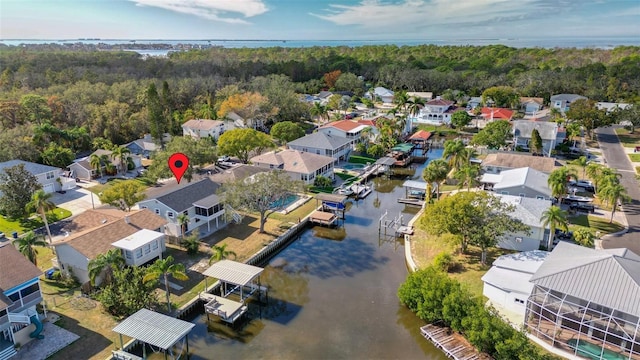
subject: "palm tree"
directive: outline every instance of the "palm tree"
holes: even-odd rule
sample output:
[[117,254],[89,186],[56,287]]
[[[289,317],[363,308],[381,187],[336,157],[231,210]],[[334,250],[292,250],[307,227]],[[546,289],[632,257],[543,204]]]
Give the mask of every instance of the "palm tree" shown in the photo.
[[464,164],[460,155],[464,151],[465,147],[464,143],[460,140],[447,140],[444,144],[443,158],[448,159],[448,164],[452,169],[457,170],[461,168]]
[[91,166],[98,172],[100,173],[100,177],[104,176],[103,175],[102,168],[102,161],[100,157],[96,154],[92,154],[89,161]]
[[396,104],[396,109],[402,112],[406,112],[407,104],[409,100],[409,96],[407,95],[406,91],[399,91],[394,94],[393,102],[395,106]]
[[418,97],[411,97],[411,98],[407,100],[406,107],[408,114],[414,116],[418,115],[421,109],[424,105],[425,104],[424,100]]
[[440,191],[440,184],[446,179],[450,169],[446,161],[441,159],[437,159],[430,162],[424,170],[423,173],[423,177],[428,184],[436,182],[437,187],[437,199],[439,199]]
[[236,253],[232,251],[228,250],[226,250],[226,248],[228,244],[224,244],[219,246],[215,245],[214,245],[212,249],[213,250],[213,254],[209,261],[209,264],[228,258],[231,255],[233,255],[234,259],[237,257]]
[[318,116],[321,121],[325,116],[328,121],[328,110],[326,106],[321,104],[320,102],[315,102],[310,110],[311,115],[316,116]]
[[584,179],[585,177],[586,169],[589,164],[589,162],[586,156],[582,156],[570,162],[570,164],[580,166],[582,169],[583,173],[582,178]]
[[466,183],[467,191],[470,191],[470,187],[478,184],[479,169],[478,166],[470,165],[465,165],[457,171],[454,175],[454,179],[458,180],[460,190]]
[[157,281],[161,278],[163,278],[165,288],[168,312],[171,313],[170,291],[169,286],[169,277],[170,275],[179,280],[188,280],[184,265],[180,263],[173,264],[174,260],[172,256],[168,256],[167,258],[156,260],[152,265],[147,268],[146,274],[143,278],[143,282],[146,283],[150,281]]
[[540,220],[543,222],[543,226],[545,227],[549,226],[550,230],[549,241],[548,239],[547,250],[551,250],[552,247],[556,229],[561,229],[566,232],[568,228],[567,212],[559,207],[554,205],[553,205],[543,212]]
[[107,283],[111,283],[113,278],[113,273],[115,270],[122,269],[125,265],[125,260],[122,256],[120,249],[110,249],[105,253],[99,254],[96,258],[89,261],[88,266],[88,272],[91,285],[95,285],[95,281],[97,277],[104,273],[104,281]]
[[595,163],[589,163],[586,167],[586,173],[589,177],[591,179],[594,181],[594,188],[597,193],[598,188],[598,184],[600,180],[603,170],[605,167],[603,165]]
[[186,227],[190,220],[189,216],[183,213],[181,213],[177,218],[178,225],[179,225],[181,230],[181,234],[180,235],[181,239],[184,238],[184,234],[186,233]]
[[548,185],[552,192],[552,196],[556,197],[561,204],[562,202],[562,198],[566,195],[568,191],[567,182],[572,178],[578,178],[574,170],[566,166],[564,166],[553,171],[549,176],[548,181]]
[[32,194],[31,201],[27,205],[28,208],[32,208],[36,210],[40,215],[44,223],[47,233],[49,240],[49,244],[52,244],[52,237],[46,215],[46,212],[56,208],[55,204],[50,201],[52,194],[48,193],[41,189]]
[[118,159],[120,163],[120,167],[123,174],[125,174],[126,173],[128,169],[128,165],[127,160],[131,152],[129,149],[123,146],[119,146],[112,151],[111,158],[114,160]]
[[630,200],[630,198],[627,194],[624,186],[618,183],[606,183],[600,190],[598,194],[609,203],[612,204],[612,209],[610,219],[610,223],[612,223],[613,217],[617,209],[619,203],[625,202]]
[[18,248],[19,252],[23,254],[32,263],[37,266],[37,250],[34,248],[37,246],[43,247],[48,245],[44,240],[41,235],[37,234],[30,230],[29,232],[20,237],[12,242]]

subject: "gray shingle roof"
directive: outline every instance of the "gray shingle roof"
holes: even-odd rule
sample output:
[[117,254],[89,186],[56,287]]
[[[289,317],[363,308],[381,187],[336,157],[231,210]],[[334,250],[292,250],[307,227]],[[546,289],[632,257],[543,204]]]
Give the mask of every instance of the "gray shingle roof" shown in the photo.
[[177,212],[182,212],[193,206],[193,204],[216,193],[216,192],[220,185],[206,178],[196,182],[192,183],[161,196],[160,196],[155,199]]
[[555,158],[544,157],[540,156],[533,156],[529,154],[520,153],[494,153],[486,155],[486,158],[482,160],[482,166],[492,166],[508,168],[514,168],[529,167],[545,173],[550,173],[555,169],[556,163]]
[[35,176],[41,174],[52,171],[60,170],[60,169],[52,166],[35,163],[25,161],[21,160],[11,160],[4,162],[0,163],[0,172],[4,172],[4,169],[7,168],[22,164],[24,165],[25,170],[29,172]]
[[510,214],[513,218],[521,220],[525,225],[542,228],[542,221],[540,220],[544,211],[548,209],[552,205],[550,200],[545,200],[512,195],[494,194],[500,198],[501,202],[515,206],[514,211]]
[[139,340],[143,342],[166,350],[187,335],[195,325],[195,324],[168,316],[146,309],[142,309],[124,320],[113,329],[114,332],[128,336]]
[[345,138],[341,137],[337,137],[327,134],[323,132],[316,132],[311,134],[310,134],[292,141],[287,144],[290,146],[305,147],[309,147],[323,149],[330,149],[334,150],[339,148],[342,146],[350,143],[350,139]]
[[563,293],[636,316],[640,316],[640,262],[637,256],[629,251],[615,252],[596,250],[564,242],[560,242],[551,253],[531,279],[534,284]]
[[543,140],[553,140],[557,139],[558,127],[557,123],[553,122],[546,122],[527,120],[516,120],[512,121],[513,125],[513,130],[514,136],[525,138],[531,138],[532,130],[537,129],[540,135]]
[[527,167],[523,168],[520,168],[502,171],[499,175],[501,180],[492,187],[496,190],[511,188],[518,186],[523,186],[531,189],[546,195],[551,196],[551,191],[547,184],[549,175],[546,174],[532,168]]
[[551,96],[550,99],[551,102],[558,101],[558,100],[563,101],[567,101],[570,103],[575,101],[579,99],[587,99],[586,97],[576,94],[557,94]]

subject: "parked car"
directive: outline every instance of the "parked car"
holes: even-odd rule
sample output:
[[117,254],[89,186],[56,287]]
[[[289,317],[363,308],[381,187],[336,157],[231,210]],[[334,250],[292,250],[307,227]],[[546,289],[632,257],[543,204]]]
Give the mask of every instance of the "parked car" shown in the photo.
[[562,240],[572,240],[573,238],[573,232],[569,231],[563,231],[560,229],[556,229],[555,232],[555,239]]
[[224,155],[219,157],[218,156],[217,162],[221,163],[222,162],[228,162],[230,161],[230,157],[226,155]]
[[571,205],[570,204],[570,209],[581,212],[595,213],[595,207],[593,204],[583,203],[575,203]]

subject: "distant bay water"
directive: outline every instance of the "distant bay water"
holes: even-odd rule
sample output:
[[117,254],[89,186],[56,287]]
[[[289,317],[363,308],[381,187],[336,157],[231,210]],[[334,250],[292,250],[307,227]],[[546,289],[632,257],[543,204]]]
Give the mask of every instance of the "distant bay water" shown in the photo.
[[[192,48],[203,47],[246,48],[278,47],[295,48],[313,47],[317,46],[324,47],[331,47],[340,46],[355,47],[371,45],[386,45],[409,46],[425,45],[474,46],[494,45],[499,44],[511,47],[522,48],[530,47],[547,48],[592,48],[609,49],[619,46],[640,46],[640,36],[630,36],[626,37],[597,37],[547,38],[463,39],[433,40],[424,39],[402,40],[218,40],[192,40],[188,39],[178,40],[156,39],[135,40],[123,39],[64,39],[58,40],[36,39],[14,39],[0,40],[0,44],[11,46],[19,46],[23,44],[75,44],[79,43],[96,45],[103,44],[110,46],[121,45],[121,49],[135,51],[148,56],[163,56],[170,52],[180,48],[180,45],[188,45]],[[176,49],[149,49],[148,46],[153,44],[168,44]]]

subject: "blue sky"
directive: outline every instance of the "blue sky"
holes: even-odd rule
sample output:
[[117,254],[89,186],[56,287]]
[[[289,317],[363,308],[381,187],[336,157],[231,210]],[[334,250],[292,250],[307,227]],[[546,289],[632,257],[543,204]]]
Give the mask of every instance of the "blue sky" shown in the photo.
[[124,39],[217,39],[362,40],[527,38],[605,37],[640,36],[640,0],[377,0],[102,0],[0,0],[0,39],[70,39],[81,38]]

